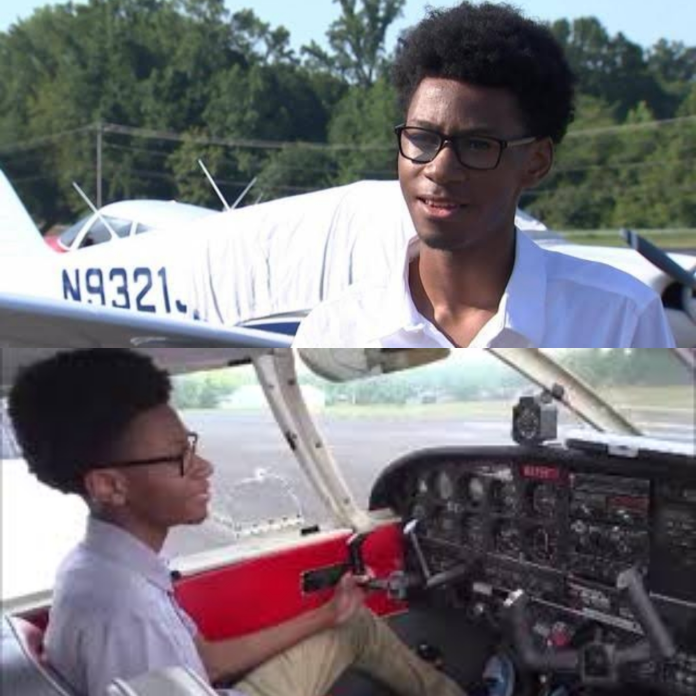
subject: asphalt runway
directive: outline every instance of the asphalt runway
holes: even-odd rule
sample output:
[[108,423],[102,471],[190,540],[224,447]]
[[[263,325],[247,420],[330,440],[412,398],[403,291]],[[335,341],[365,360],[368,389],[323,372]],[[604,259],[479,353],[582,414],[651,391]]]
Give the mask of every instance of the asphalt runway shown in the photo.
[[[201,453],[214,464],[212,516],[202,527],[176,530],[167,547],[169,553],[176,555],[230,543],[236,539],[236,524],[248,529],[250,524],[281,519],[296,519],[298,507],[290,491],[299,499],[305,524],[319,524],[324,529],[329,516],[315,496],[270,413],[226,411],[197,411],[182,414],[187,426],[199,432]],[[401,455],[421,448],[448,445],[511,445],[510,422],[503,420],[484,419],[463,421],[452,417],[416,421],[405,418],[354,419],[329,417],[325,414],[315,414],[320,430],[359,504],[366,507],[372,485],[384,468]],[[693,415],[686,411],[676,411],[669,414],[652,412],[634,413],[633,417],[654,436],[694,443]]]
[[[240,528],[246,535],[261,524],[283,520],[300,530],[299,511],[305,525],[319,524],[322,529],[330,528],[330,516],[316,497],[270,413],[229,411],[195,411],[182,414],[187,425],[201,434],[201,453],[215,464],[211,516],[202,526],[176,528],[171,535],[164,551],[171,556],[185,555],[217,547],[240,543]],[[428,447],[448,445],[511,445],[510,422],[506,417],[479,416],[463,419],[449,415],[436,418],[381,417],[377,418],[349,418],[319,413],[315,419],[354,496],[360,505],[366,507],[373,483],[388,464],[407,452]],[[693,414],[688,411],[656,409],[652,411],[634,412],[630,416],[653,435],[694,443]],[[15,470],[2,478],[2,495],[28,501],[52,495],[44,504],[56,504],[62,511],[65,498],[42,487],[28,473]],[[6,460],[18,456],[7,436],[9,432],[5,431],[1,454]],[[61,518],[55,525],[66,528],[75,523]],[[567,418],[561,421],[561,436],[568,423]],[[79,524],[72,534],[79,535],[83,524]],[[78,500],[74,505],[82,510]],[[9,461],[5,465],[21,463]]]

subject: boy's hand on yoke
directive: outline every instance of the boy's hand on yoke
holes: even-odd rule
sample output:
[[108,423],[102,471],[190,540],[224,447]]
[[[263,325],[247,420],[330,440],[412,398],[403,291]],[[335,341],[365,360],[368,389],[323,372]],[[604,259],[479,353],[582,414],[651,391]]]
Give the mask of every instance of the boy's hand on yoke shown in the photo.
[[365,592],[360,585],[365,579],[348,573],[344,575],[336,586],[335,594],[327,606],[331,613],[331,625],[334,627],[339,626],[349,620],[362,607],[365,597]]

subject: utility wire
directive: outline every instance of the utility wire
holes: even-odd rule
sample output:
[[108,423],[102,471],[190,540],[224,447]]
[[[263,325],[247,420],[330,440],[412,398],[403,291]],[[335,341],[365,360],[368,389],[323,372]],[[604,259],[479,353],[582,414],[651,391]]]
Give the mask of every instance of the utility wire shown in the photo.
[[[393,151],[395,146],[378,143],[370,144],[337,144],[301,141],[278,141],[258,139],[233,139],[198,136],[170,131],[141,128],[109,123],[89,125],[11,144],[0,145],[0,152],[10,152],[34,148],[76,134],[91,132],[113,133],[148,139],[251,149],[281,150],[287,148],[300,149],[338,151]],[[696,115],[633,124],[625,124],[571,131],[566,135],[567,139],[662,127],[696,122]]]
[[691,116],[679,117],[632,124],[619,124],[611,126],[584,129],[568,132],[566,139],[582,136],[607,134],[619,131],[629,131],[642,130],[652,128],[657,128],[668,125],[696,122],[696,114]]
[[[608,163],[574,166],[571,161],[567,165],[559,164],[555,165],[548,177],[574,172],[611,169],[631,169],[669,165],[692,160],[690,157],[686,157],[673,158],[656,161],[650,161],[630,159],[625,160],[613,158]],[[271,163],[267,161],[252,164],[247,173],[251,175],[261,173],[270,164],[274,171],[316,173],[334,173],[335,165],[330,164],[324,167],[309,167],[301,165]],[[118,151],[139,153],[161,158],[171,158],[172,153],[158,152],[152,149],[123,145],[104,143],[104,149]],[[396,175],[395,167],[390,169],[361,169],[360,174],[373,176]],[[224,156],[219,163],[235,166],[239,163],[235,160]],[[684,156],[696,152],[696,148],[688,148],[681,151]]]
[[0,145],[0,152],[4,152],[11,153],[35,148],[61,139],[66,137],[95,131],[95,126],[89,125],[74,129],[62,131],[52,134],[23,141],[10,145]]

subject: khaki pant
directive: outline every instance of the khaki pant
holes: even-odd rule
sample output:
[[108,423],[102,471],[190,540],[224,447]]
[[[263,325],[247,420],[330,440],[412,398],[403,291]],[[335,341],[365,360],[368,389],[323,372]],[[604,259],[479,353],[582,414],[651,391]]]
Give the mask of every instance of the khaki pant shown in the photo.
[[364,607],[350,620],[340,627],[315,635],[273,658],[246,676],[244,680],[233,687],[248,696],[327,696],[331,688],[346,669],[352,667],[361,670],[388,687],[398,696],[463,696],[464,692],[450,679],[414,654],[392,631],[385,623]]

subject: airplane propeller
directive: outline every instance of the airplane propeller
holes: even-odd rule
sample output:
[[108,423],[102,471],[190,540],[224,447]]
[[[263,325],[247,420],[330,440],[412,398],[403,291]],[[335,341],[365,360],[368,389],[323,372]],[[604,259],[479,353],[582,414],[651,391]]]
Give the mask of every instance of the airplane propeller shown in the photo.
[[621,229],[620,234],[630,247],[634,249],[654,265],[683,286],[692,290],[696,290],[696,277],[670,258],[667,254],[658,247],[631,230],[625,229]]

